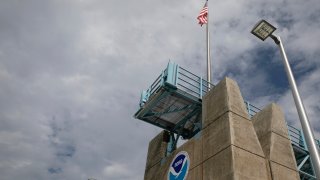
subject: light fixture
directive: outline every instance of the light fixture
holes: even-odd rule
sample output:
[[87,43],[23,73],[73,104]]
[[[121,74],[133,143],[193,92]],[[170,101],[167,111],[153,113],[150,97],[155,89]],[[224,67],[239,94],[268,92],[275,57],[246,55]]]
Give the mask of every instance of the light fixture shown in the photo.
[[272,35],[272,34],[276,29],[275,27],[266,21],[264,20],[260,20],[254,27],[251,32],[253,34],[260,39],[264,41],[267,38],[271,35]]

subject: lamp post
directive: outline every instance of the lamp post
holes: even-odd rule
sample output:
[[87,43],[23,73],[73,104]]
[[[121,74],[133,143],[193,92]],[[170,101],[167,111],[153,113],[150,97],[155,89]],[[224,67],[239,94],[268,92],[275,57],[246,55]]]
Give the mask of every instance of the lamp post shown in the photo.
[[266,21],[264,20],[260,20],[255,26],[252,30],[251,33],[253,34],[263,41],[269,37],[271,37],[278,46],[281,52],[283,59],[283,61],[288,78],[291,88],[294,100],[299,117],[302,128],[305,138],[307,146],[308,149],[310,154],[311,160],[315,174],[316,178],[320,179],[320,158],[319,153],[311,127],[302,101],[298,91],[294,77],[292,72],[282,43],[280,37],[272,34],[276,29],[276,28]]

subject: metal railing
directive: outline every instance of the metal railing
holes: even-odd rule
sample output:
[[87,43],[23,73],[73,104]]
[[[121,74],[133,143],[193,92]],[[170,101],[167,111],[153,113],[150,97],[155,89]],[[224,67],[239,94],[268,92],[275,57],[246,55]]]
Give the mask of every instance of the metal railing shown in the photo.
[[154,93],[161,85],[162,81],[161,83],[162,79],[162,76],[164,75],[160,74],[153,83],[150,87],[149,89],[150,95]]
[[[307,148],[306,144],[302,130],[298,129],[293,126],[287,124],[288,129],[289,137],[292,143],[293,144],[297,146],[306,150],[307,150]],[[250,116],[251,117],[253,116],[260,111],[261,111],[261,109],[251,104],[247,101],[245,101],[246,106],[248,111],[248,113]],[[316,141],[320,149],[320,140],[316,139]]]
[[288,129],[289,136],[291,140],[292,144],[293,144],[306,150],[307,148],[305,142],[305,140],[303,134],[301,130],[294,127],[290,125],[287,125]]
[[[151,85],[147,90],[142,92],[140,102],[140,106],[143,106],[145,102],[149,99],[149,97],[158,92],[158,91],[161,87],[168,86],[174,89],[177,89],[185,94],[186,94],[195,98],[196,99],[202,99],[202,98],[208,91],[208,84],[209,84],[206,80],[201,77],[196,75],[172,62],[169,62],[167,68],[164,70],[162,72]],[[215,87],[213,86],[215,85],[211,84],[211,88]]]
[[260,109],[252,104],[251,104],[247,101],[245,101],[246,106],[249,116],[252,117],[253,116],[260,111],[262,111]]
[[[198,76],[181,67],[180,66],[177,72],[177,88],[191,95],[200,98],[198,99],[202,99],[203,95],[207,93],[208,91],[208,82],[201,77]],[[214,87],[214,85],[210,85],[213,87]]]

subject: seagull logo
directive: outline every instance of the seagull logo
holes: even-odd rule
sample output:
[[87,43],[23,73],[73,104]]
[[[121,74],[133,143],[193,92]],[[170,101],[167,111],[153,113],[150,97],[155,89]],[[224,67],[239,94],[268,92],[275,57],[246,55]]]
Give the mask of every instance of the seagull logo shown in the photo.
[[170,165],[168,175],[168,180],[185,180],[187,176],[190,163],[189,157],[187,152],[183,151],[182,151],[178,153],[173,160]]

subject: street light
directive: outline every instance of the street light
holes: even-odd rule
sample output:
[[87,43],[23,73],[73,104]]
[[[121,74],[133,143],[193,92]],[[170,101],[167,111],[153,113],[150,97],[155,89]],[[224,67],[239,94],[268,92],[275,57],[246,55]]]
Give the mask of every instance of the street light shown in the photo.
[[288,78],[291,88],[294,100],[298,113],[308,149],[310,154],[312,165],[313,163],[313,170],[314,168],[316,178],[320,179],[320,158],[319,153],[312,130],[303,103],[299,94],[293,74],[289,63],[280,37],[272,34],[276,29],[276,28],[266,21],[264,20],[260,20],[254,27],[251,32],[253,34],[259,38],[260,39],[264,41],[266,38],[271,37],[278,46],[281,52],[283,59],[283,61]]
[[262,20],[258,22],[251,32],[253,33],[251,34],[253,34],[259,38],[264,41],[267,38],[276,30],[276,28],[266,21],[264,20]]

